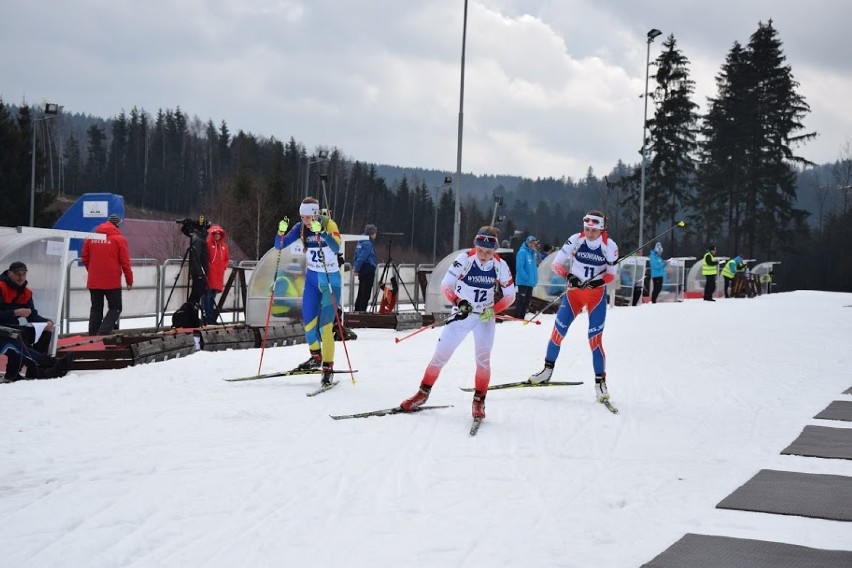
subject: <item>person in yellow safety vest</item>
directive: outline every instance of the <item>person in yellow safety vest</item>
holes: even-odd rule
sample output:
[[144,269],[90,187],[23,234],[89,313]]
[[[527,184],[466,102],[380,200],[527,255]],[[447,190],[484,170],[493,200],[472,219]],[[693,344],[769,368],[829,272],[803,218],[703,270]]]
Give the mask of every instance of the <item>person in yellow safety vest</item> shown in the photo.
[[767,294],[771,293],[771,289],[773,274],[772,269],[768,273],[760,275],[759,280],[760,284],[765,285],[765,290]]
[[740,256],[736,256],[725,263],[722,270],[722,275],[724,279],[724,298],[730,298],[729,291],[731,289],[736,272],[745,272],[745,264]]
[[706,301],[715,301],[712,296],[716,289],[716,279],[718,272],[718,265],[715,256],[717,250],[715,245],[709,245],[702,261],[701,273],[705,278],[704,297],[702,298]]
[[300,313],[302,296],[304,290],[305,280],[303,274],[303,268],[297,263],[291,263],[285,270],[285,271],[277,276],[274,287],[273,302],[271,313],[272,317],[293,317],[298,318]]

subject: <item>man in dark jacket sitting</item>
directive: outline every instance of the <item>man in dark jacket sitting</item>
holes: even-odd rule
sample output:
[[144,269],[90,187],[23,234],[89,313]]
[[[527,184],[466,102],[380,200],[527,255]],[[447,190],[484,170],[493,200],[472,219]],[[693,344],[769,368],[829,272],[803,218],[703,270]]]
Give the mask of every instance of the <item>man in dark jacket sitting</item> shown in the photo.
[[[26,365],[29,378],[49,378],[66,374],[68,370],[69,360],[68,355],[59,360],[47,355],[51,342],[54,325],[52,321],[38,314],[32,299],[32,292],[27,286],[27,267],[23,262],[15,261],[0,277],[0,324],[6,328],[0,335],[0,350],[7,355],[6,383],[22,378],[20,372],[22,365]],[[36,338],[35,322],[46,324],[40,336]]]

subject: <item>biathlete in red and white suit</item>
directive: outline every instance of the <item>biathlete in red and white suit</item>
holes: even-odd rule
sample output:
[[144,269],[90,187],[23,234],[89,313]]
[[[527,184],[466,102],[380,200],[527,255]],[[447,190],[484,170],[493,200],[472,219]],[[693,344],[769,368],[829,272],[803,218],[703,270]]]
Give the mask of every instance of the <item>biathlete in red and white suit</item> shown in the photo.
[[[458,255],[442,280],[441,287],[442,294],[454,305],[450,316],[451,322],[445,325],[432,358],[424,373],[420,387],[415,395],[401,403],[400,407],[405,411],[411,411],[425,403],[442,369],[468,333],[473,333],[475,353],[475,389],[472,410],[474,418],[485,418],[484,401],[491,377],[490,358],[495,336],[495,315],[513,304],[516,292],[512,275],[507,263],[494,252],[499,242],[499,230],[490,226],[480,228],[474,240],[474,248]],[[502,288],[503,297],[495,304],[495,290],[498,285]]]
[[615,279],[618,245],[607,237],[604,214],[598,211],[591,211],[583,219],[584,231],[569,238],[553,260],[552,271],[568,279],[569,287],[561,302],[547,348],[543,370],[531,376],[530,382],[543,383],[550,380],[555,362],[559,355],[562,341],[572,323],[585,307],[589,314],[588,339],[592,353],[598,401],[603,401],[609,398],[605,380],[606,376],[606,358],[602,341],[606,317],[606,307],[605,285]]

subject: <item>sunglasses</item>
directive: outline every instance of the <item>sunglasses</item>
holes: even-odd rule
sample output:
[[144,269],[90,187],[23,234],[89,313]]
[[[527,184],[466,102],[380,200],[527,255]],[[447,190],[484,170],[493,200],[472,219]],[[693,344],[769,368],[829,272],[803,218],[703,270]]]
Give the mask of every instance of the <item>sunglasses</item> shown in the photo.
[[474,241],[475,245],[481,246],[485,248],[496,248],[498,241],[498,237],[491,235],[484,235],[480,234],[475,237]]
[[27,272],[26,270],[16,270],[11,272],[14,272],[12,273],[18,276],[24,276],[28,273]]
[[593,225],[601,225],[602,223],[600,219],[588,217],[584,217],[582,221],[586,224]]

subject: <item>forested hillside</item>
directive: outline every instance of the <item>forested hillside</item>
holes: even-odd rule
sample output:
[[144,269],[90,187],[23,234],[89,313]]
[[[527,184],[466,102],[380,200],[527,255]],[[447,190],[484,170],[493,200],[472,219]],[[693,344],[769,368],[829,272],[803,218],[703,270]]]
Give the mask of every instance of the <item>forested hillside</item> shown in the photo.
[[[836,163],[817,166],[804,157],[807,141],[817,135],[802,125],[810,109],[783,54],[782,43],[771,23],[760,24],[745,46],[735,42],[716,78],[717,92],[704,116],[697,115],[688,59],[670,35],[653,65],[655,72],[649,99],[645,164],[616,161],[609,172],[588,171],[583,178],[525,178],[462,173],[458,185],[461,189],[461,241],[463,246],[479,226],[493,222],[514,248],[529,234],[557,246],[580,228],[580,217],[592,207],[607,212],[609,233],[625,255],[684,219],[687,227],[668,232],[663,242],[667,256],[700,256],[709,242],[717,245],[720,255],[783,261],[776,273],[780,288],[852,289],[852,202],[852,150],[846,145]],[[223,122],[202,119],[181,109],[131,109],[106,118],[67,112],[52,114],[39,107],[12,105],[0,98],[0,189],[4,203],[0,216],[1,225],[28,225],[31,183],[36,189],[35,226],[50,226],[58,213],[48,207],[56,195],[76,196],[90,191],[123,194],[128,204],[180,217],[201,214],[224,226],[248,254],[262,255],[282,215],[295,216],[301,199],[310,194],[330,209],[343,232],[359,233],[366,223],[376,223],[380,232],[403,233],[396,240],[395,261],[423,262],[452,252],[455,172],[428,170],[412,165],[381,165],[348,155],[331,140],[326,146],[309,149],[297,140],[260,137]]]

